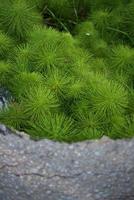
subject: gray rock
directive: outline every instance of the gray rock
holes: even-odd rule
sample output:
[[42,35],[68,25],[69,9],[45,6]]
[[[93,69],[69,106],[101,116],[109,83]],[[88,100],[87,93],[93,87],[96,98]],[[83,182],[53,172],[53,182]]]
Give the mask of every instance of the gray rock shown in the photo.
[[0,86],[0,110],[7,109],[9,105],[9,104],[13,99],[10,93],[6,88],[1,88]]
[[130,140],[121,140],[113,141],[105,137],[98,141],[87,141],[79,143],[71,144],[60,143],[47,140],[44,140],[36,142],[29,139],[28,138],[13,134],[2,134],[0,136],[0,200],[134,200],[134,139]]
[[0,134],[7,135],[11,133],[11,130],[6,127],[5,125],[1,124],[0,125]]

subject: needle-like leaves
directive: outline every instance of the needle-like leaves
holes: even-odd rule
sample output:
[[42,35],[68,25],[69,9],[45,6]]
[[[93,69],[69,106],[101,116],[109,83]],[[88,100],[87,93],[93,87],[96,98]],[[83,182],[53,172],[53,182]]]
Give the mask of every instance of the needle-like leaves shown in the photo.
[[53,140],[68,141],[69,141],[70,135],[72,135],[74,131],[73,119],[69,118],[62,114],[49,114],[48,112],[48,114],[41,118],[40,119],[37,123],[36,120],[34,124],[33,123],[29,124],[31,125],[31,129],[28,130],[29,134],[35,139],[40,139],[45,137]]
[[14,103],[10,105],[9,108],[4,110],[0,111],[0,119],[1,123],[3,123],[10,127],[12,127],[16,129],[21,129],[21,126],[23,126],[25,122],[26,118],[26,116],[24,114],[23,110],[18,104]]
[[46,83],[47,87],[57,95],[64,96],[65,93],[67,88],[68,88],[68,86],[70,82],[70,80],[69,75],[62,71],[55,68],[54,69],[49,71],[46,77]]
[[11,65],[10,64],[3,61],[0,61],[0,84],[1,86],[5,86],[6,85],[7,87],[8,83],[9,73],[11,69]]
[[108,79],[103,79],[103,78],[99,80],[99,75],[95,75],[90,81],[91,81],[89,88],[89,101],[91,102],[93,111],[98,115],[105,118],[106,119],[111,116],[117,114],[123,113],[125,108],[127,107],[128,101],[127,93],[123,87],[119,84],[115,82],[111,81],[106,80]]
[[40,86],[44,84],[44,77],[40,74],[36,72],[37,73],[33,72],[32,73],[28,72],[22,72],[16,75],[15,76],[11,82],[9,87],[10,89],[17,99],[19,99],[17,98],[21,99],[23,95],[24,96],[26,95],[27,91],[34,87]]
[[125,74],[130,76],[130,77],[134,75],[134,49],[131,48],[127,46],[121,45],[118,46],[113,48],[112,52],[113,52],[111,56],[111,65],[112,67],[117,73],[121,74]]
[[1,31],[0,32],[0,58],[7,58],[8,55],[11,50],[11,49],[13,46],[13,42],[11,38],[6,35],[6,34]]
[[27,92],[22,102],[23,107],[24,109],[25,115],[32,119],[35,123],[37,119],[39,122],[41,118],[48,114],[48,112],[55,110],[58,108],[59,104],[57,99],[52,92],[48,89],[42,86],[37,86],[39,87],[33,87],[29,89],[31,90],[27,90]]
[[[5,90],[12,94],[7,107],[0,111],[0,122],[27,132],[35,139],[49,138],[55,140],[70,142],[80,141],[88,139],[96,139],[106,135],[114,139],[134,136],[134,122],[133,118],[134,112],[134,32],[134,4],[132,0],[33,0],[0,0],[0,91]],[[7,102],[8,98],[1,93],[1,99]]]
[[0,22],[1,26],[5,31],[11,35],[16,37],[18,41],[19,40],[25,40],[29,32],[33,27],[33,25],[41,23],[41,17],[39,13],[31,7],[29,6],[25,0],[8,0],[1,5],[0,12]]

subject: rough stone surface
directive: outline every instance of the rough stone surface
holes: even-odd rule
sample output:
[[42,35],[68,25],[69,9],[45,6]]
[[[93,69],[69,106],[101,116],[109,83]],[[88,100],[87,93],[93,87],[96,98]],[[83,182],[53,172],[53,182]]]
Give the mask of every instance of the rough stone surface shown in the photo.
[[0,200],[134,200],[134,140],[129,140],[125,141],[123,140],[113,141],[105,137],[98,141],[89,141],[73,144],[67,144],[49,141],[50,140],[44,140],[36,142],[29,139],[21,134],[21,136],[9,133],[9,128],[7,134],[2,131],[4,128],[0,126]]
[[1,88],[0,86],[0,109],[4,109],[8,108],[9,102],[13,99],[10,93],[6,88]]

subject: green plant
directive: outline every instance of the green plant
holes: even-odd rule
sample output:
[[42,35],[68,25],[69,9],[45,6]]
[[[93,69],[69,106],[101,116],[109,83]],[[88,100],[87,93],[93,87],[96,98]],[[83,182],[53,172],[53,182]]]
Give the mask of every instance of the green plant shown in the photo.
[[107,28],[109,25],[111,18],[111,12],[107,11],[109,10],[103,9],[105,10],[98,10],[94,12],[93,13],[91,17],[92,21],[99,32],[100,32],[102,36],[105,36],[105,31],[106,33]]
[[91,103],[92,107],[92,110],[98,115],[105,118],[105,120],[113,115],[123,113],[125,108],[127,107],[128,103],[127,93],[123,87],[119,84],[115,82],[105,79],[100,79],[100,75],[94,75],[90,81],[90,85],[88,90],[89,94],[89,99]]
[[10,127],[13,127],[20,130],[23,125],[24,125],[26,118],[23,112],[23,110],[20,106],[20,105],[16,103],[12,103],[8,108],[9,109],[5,109],[1,111],[0,112],[0,119],[1,123],[3,123]]
[[2,29],[6,31],[9,34],[16,37],[17,40],[26,40],[28,34],[31,29],[32,29],[33,25],[41,23],[41,17],[39,13],[27,4],[25,0],[8,0],[2,4],[0,10],[0,22]]
[[96,129],[93,129],[89,127],[83,129],[80,129],[82,130],[78,133],[77,138],[78,141],[89,140],[101,139],[103,136],[103,132],[100,131]]
[[11,67],[12,66],[8,63],[3,61],[0,61],[0,86],[5,86],[6,85],[7,87],[8,82],[8,78]]
[[107,75],[109,72],[109,70],[107,66],[107,62],[106,59],[102,58],[96,58],[92,59],[92,60],[90,64],[90,68],[93,72],[102,74],[103,76],[103,74]]
[[68,34],[61,34],[57,31],[51,28],[47,29],[45,27],[44,31],[41,27],[37,28],[31,33],[30,40],[32,46],[34,50],[33,49],[34,54],[33,65],[33,70],[42,72],[42,73],[46,74],[51,68],[58,67],[58,68],[65,67],[69,63],[71,62],[71,58],[69,50],[72,48],[74,48],[73,45],[73,41],[72,37]]
[[130,138],[134,136],[134,131],[133,133],[134,127],[134,119],[133,114],[132,116],[128,117],[130,116],[122,117],[124,116],[114,116],[114,117],[111,122],[112,122],[112,127],[111,132],[107,135],[113,139],[115,139]]
[[49,71],[48,72],[47,76],[46,77],[46,86],[57,95],[62,96],[66,95],[65,94],[65,92],[70,82],[70,79],[67,73],[64,72],[63,74],[62,70],[57,70],[59,69],[55,68]]
[[107,57],[107,55],[109,51],[108,45],[107,42],[101,39],[96,39],[93,44],[92,43],[91,49],[93,53],[96,57],[103,57],[101,58],[106,57]]
[[25,96],[28,90],[29,91],[31,88],[39,86],[43,86],[43,85],[45,81],[44,82],[44,77],[40,74],[36,72],[31,72],[33,73],[27,72],[22,72],[18,74],[15,74],[15,75],[11,82],[10,83],[9,87],[12,92],[12,93],[17,99],[21,100],[22,96]]
[[100,126],[102,126],[101,121],[97,115],[89,111],[90,112],[84,112],[81,110],[77,115],[76,117],[78,122],[78,126],[79,138],[80,136],[80,135],[86,139],[94,139],[101,138],[103,135],[102,127]]
[[47,26],[34,26],[32,30],[32,31],[29,32],[29,41],[31,45],[37,48],[41,48],[40,47],[45,45],[46,43],[51,42],[58,43],[59,40],[60,42],[60,36],[61,36],[60,32],[59,32],[54,29],[50,27],[50,28],[45,27]]
[[66,91],[67,91],[66,94],[67,97],[74,99],[78,99],[83,95],[85,84],[86,83],[81,80],[77,80],[76,78],[76,80],[72,78],[72,81],[71,81],[69,86],[68,87]]
[[46,1],[47,0],[28,0],[28,2],[32,7],[36,7],[40,10],[42,10],[44,8]]
[[98,33],[95,28],[92,22],[90,21],[87,21],[83,22],[77,25],[75,29],[75,33],[77,34],[76,39],[77,37],[79,44],[80,42],[80,46],[87,48],[90,48],[91,47],[93,42],[98,38]]
[[10,98],[7,107],[3,107],[0,111],[0,122],[23,131],[27,131],[33,139],[40,139],[45,138],[67,142],[75,142],[90,139],[100,139],[104,134],[113,139],[124,138],[129,138],[134,136],[134,119],[133,121],[134,110],[134,44],[133,40],[134,32],[133,28],[134,4],[132,0],[115,0],[111,1],[105,0],[8,0],[4,1],[0,0],[0,91],[7,90],[11,93],[12,98]]
[[128,103],[129,113],[130,113],[134,115],[134,90],[132,89],[130,89],[129,96],[129,105]]
[[134,50],[128,46],[121,45],[117,45],[119,46],[114,47],[112,51],[111,58],[111,65],[116,72],[121,73],[119,74],[123,73],[127,74],[131,76],[133,72],[134,58]]
[[127,4],[125,8],[123,8],[122,17],[122,23],[121,27],[123,31],[127,32],[127,33],[132,39],[133,41],[134,35],[134,23],[133,19],[134,17],[134,3],[132,0],[131,2]]
[[128,138],[130,138],[134,137],[134,116],[133,114],[130,118],[130,119],[127,120],[127,123],[128,125],[125,130],[126,130],[126,134]]
[[64,59],[63,55],[59,52],[61,49],[61,45],[59,44],[57,45],[53,43],[52,44],[48,43],[46,43],[44,47],[40,49],[37,53],[35,53],[34,65],[35,69],[33,70],[46,73],[49,70],[53,67],[57,67],[58,65],[62,65],[63,62],[64,64]]
[[22,44],[24,45],[17,46],[14,50],[10,55],[10,59],[12,63],[13,66],[12,71],[12,72],[18,74],[16,73],[24,72],[28,72],[32,71],[31,67],[31,63],[33,58],[33,51],[30,45],[28,44]]
[[11,38],[9,37],[7,36],[9,35],[7,35],[1,31],[0,32],[0,58],[7,58],[8,55],[11,50],[11,49],[13,46],[13,42]]
[[71,13],[72,15],[73,9],[71,9],[71,5],[69,1],[67,0],[49,0],[48,2],[47,0],[47,5],[50,10],[56,14],[56,16],[58,16],[60,18],[64,17],[65,18],[70,16]]
[[63,114],[47,114],[49,115],[44,115],[38,122],[32,123],[31,122],[30,127],[32,128],[27,130],[31,136],[37,139],[46,137],[46,138],[63,141],[69,141],[70,135],[73,134],[74,129],[73,121],[72,119],[67,117]]
[[95,9],[102,8],[106,8],[113,9],[117,7],[121,6],[122,2],[122,0],[115,0],[111,1],[103,0],[94,0],[96,1],[92,0],[91,3],[92,1],[92,7]]
[[36,120],[40,121],[41,117],[42,117],[48,114],[48,112],[56,110],[59,106],[58,100],[51,91],[47,88],[43,86],[39,86],[37,87],[32,87],[26,91],[25,96],[22,101],[22,107],[23,105],[25,115],[30,119],[31,119],[35,122]]

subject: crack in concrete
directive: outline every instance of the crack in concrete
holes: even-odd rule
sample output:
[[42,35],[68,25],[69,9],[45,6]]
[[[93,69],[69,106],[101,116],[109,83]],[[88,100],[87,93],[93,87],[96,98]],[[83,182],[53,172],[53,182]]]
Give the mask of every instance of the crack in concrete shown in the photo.
[[16,164],[11,165],[9,164],[5,164],[1,166],[0,165],[0,169],[3,169],[7,167],[12,167],[10,168],[15,167],[16,167],[20,164],[18,163]]
[[77,173],[73,175],[68,176],[57,174],[55,174],[51,176],[45,176],[44,174],[36,173],[14,173],[15,176],[20,176],[18,177],[23,176],[37,176],[48,179],[52,179],[57,177],[65,179],[69,179],[78,178],[78,177],[83,175],[83,174],[87,172],[80,172],[82,173]]

